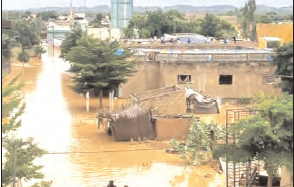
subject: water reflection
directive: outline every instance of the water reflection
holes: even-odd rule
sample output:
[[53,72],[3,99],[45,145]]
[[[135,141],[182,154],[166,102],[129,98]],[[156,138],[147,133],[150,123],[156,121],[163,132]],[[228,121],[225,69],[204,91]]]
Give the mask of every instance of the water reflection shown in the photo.
[[[46,149],[51,153],[61,153],[76,152],[73,154],[48,154],[36,162],[45,166],[43,170],[46,180],[54,180],[53,187],[69,186],[71,187],[94,186],[106,186],[109,180],[113,179],[118,187],[125,185],[140,187],[167,187],[171,186],[180,187],[190,187],[195,186],[208,187],[211,182],[216,179],[206,179],[200,173],[209,173],[214,177],[214,171],[207,166],[196,168],[198,175],[190,171],[183,171],[183,166],[178,164],[182,162],[176,157],[172,155],[167,155],[164,150],[142,151],[125,152],[122,150],[135,149],[143,149],[150,148],[151,145],[126,142],[114,142],[112,137],[109,136],[104,132],[97,130],[97,121],[98,99],[89,99],[89,112],[86,111],[86,104],[85,99],[82,99],[79,94],[74,93],[69,87],[73,82],[65,71],[69,65],[58,58],[53,59],[44,54],[42,62],[34,62],[34,58],[30,63],[34,67],[27,67],[25,70],[25,76],[20,79],[26,83],[25,92],[25,99],[27,103],[27,107],[23,117],[23,125],[20,129],[20,134],[25,137],[31,136],[35,138],[42,148]],[[14,66],[13,75],[22,70],[21,67]],[[118,106],[125,101],[120,100],[115,100],[115,106]],[[119,152],[111,153],[105,153],[105,151],[113,151],[120,150]],[[108,102],[104,99],[103,103],[107,106]],[[58,51],[54,55],[58,55]]]

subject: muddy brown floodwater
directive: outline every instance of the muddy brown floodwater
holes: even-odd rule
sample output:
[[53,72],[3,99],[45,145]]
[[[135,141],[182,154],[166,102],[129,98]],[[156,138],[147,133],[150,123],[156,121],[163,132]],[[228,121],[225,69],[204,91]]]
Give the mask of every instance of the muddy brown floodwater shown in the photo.
[[[34,137],[41,147],[54,154],[47,154],[35,162],[44,166],[42,171],[45,175],[45,180],[53,180],[53,187],[99,187],[106,186],[109,180],[114,180],[117,187],[121,187],[124,185],[129,185],[129,187],[211,187],[224,186],[224,175],[218,175],[209,166],[200,166],[192,170],[188,169],[184,170],[184,166],[176,156],[166,154],[164,149],[166,143],[160,143],[156,142],[143,144],[127,142],[114,142],[112,138],[102,131],[97,131],[97,121],[96,117],[98,108],[98,98],[90,99],[90,111],[86,112],[86,102],[80,95],[73,92],[69,87],[72,82],[68,75],[65,71],[68,65],[57,57],[54,59],[47,54],[43,54],[42,59],[32,58],[25,68],[24,75],[19,78],[26,83],[24,90],[27,107],[23,117],[23,124],[19,131],[20,136],[27,137]],[[12,71],[9,77],[22,73],[21,63],[15,62],[12,67]],[[161,150],[139,151],[125,151],[131,149],[146,149],[149,148],[164,148]],[[207,179],[203,176],[208,173],[213,177]],[[115,105],[117,106],[124,101],[116,100]],[[102,100],[106,107],[108,103],[107,100]],[[58,57],[58,49],[54,55]],[[106,151],[117,151],[115,152],[104,152]]]

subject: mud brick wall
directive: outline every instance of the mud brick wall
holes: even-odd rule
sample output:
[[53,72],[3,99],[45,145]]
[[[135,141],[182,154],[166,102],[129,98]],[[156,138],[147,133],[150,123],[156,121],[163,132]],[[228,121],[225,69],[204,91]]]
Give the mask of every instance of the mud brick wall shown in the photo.
[[174,138],[178,139],[178,140],[183,138],[183,137],[188,135],[191,123],[191,118],[160,118],[156,119],[155,129],[156,133],[156,138],[161,141],[164,140],[170,140]]
[[157,108],[153,113],[155,115],[175,115],[182,114],[182,115],[186,114],[186,99],[185,94],[186,94],[185,90],[180,90],[174,92],[160,95],[150,98],[144,100],[140,100],[139,103],[143,105],[145,107],[154,109]]

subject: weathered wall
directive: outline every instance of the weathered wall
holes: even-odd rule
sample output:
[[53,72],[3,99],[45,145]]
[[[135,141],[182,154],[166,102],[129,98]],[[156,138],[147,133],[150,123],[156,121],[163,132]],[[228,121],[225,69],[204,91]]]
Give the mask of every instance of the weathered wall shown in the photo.
[[155,134],[153,124],[152,124],[149,112],[147,110],[147,112],[139,114],[138,113],[136,117],[130,118],[126,117],[121,117],[115,121],[110,124],[111,128],[116,141],[130,141],[131,139],[135,140],[139,140],[139,136],[142,140],[144,137],[150,140],[151,138],[151,140],[155,138]]
[[181,139],[189,134],[189,130],[191,123],[191,119],[177,118],[159,118],[157,119],[156,120],[156,128],[155,126],[156,132],[156,138],[159,140],[171,140],[172,138]]
[[[178,84],[177,77],[178,79],[178,75],[191,75],[192,83],[191,87],[198,91],[202,91],[214,96],[227,97],[249,97],[253,96],[261,91],[267,94],[273,93],[274,94],[278,94],[281,92],[272,85],[263,85],[263,78],[262,74],[270,73],[274,73],[275,68],[269,66],[269,62],[252,63],[231,62],[226,64],[216,63],[212,63],[192,62],[190,63],[160,63],[160,86],[173,85],[177,85],[182,88],[186,87],[186,84]],[[219,75],[233,75],[233,85],[219,85]]]
[[159,70],[159,64],[156,62],[151,62],[147,63],[142,63],[138,64],[138,72],[132,77],[126,83],[120,87],[120,97],[124,98],[128,98],[130,94],[145,91],[152,89],[156,89],[159,88],[159,75],[160,77]]
[[[183,63],[170,62],[166,63],[156,62],[147,62],[139,64],[138,71],[134,76],[130,78],[128,82],[122,86],[120,91],[122,98],[128,98],[130,94],[173,85],[177,85],[180,87],[185,88],[187,84],[178,84],[178,75],[191,74],[192,83],[191,87],[196,90],[205,92],[211,95],[226,98],[230,98],[251,97],[262,92],[266,94],[276,94],[278,95],[282,92],[273,85],[263,84],[263,74],[274,74],[275,68],[276,67],[270,66],[270,62],[225,62],[181,62]],[[219,85],[219,75],[233,75],[233,85]],[[280,81],[277,78],[276,81]]]

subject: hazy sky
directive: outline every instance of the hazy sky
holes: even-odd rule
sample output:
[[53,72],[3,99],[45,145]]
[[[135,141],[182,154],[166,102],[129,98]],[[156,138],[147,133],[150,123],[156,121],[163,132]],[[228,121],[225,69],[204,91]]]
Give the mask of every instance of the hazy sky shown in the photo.
[[[165,6],[176,5],[181,4],[197,6],[223,5],[232,5],[238,7],[243,6],[246,0],[188,0],[133,0],[135,6],[161,6],[159,7]],[[13,10],[30,8],[43,7],[49,7],[56,6],[61,7],[70,5],[70,0],[2,0],[2,9],[7,10]],[[79,6],[83,6],[85,1],[86,6],[106,5],[110,5],[111,0],[73,0],[73,6],[75,7]],[[259,4],[277,7],[293,5],[292,0],[256,0],[256,3]]]

